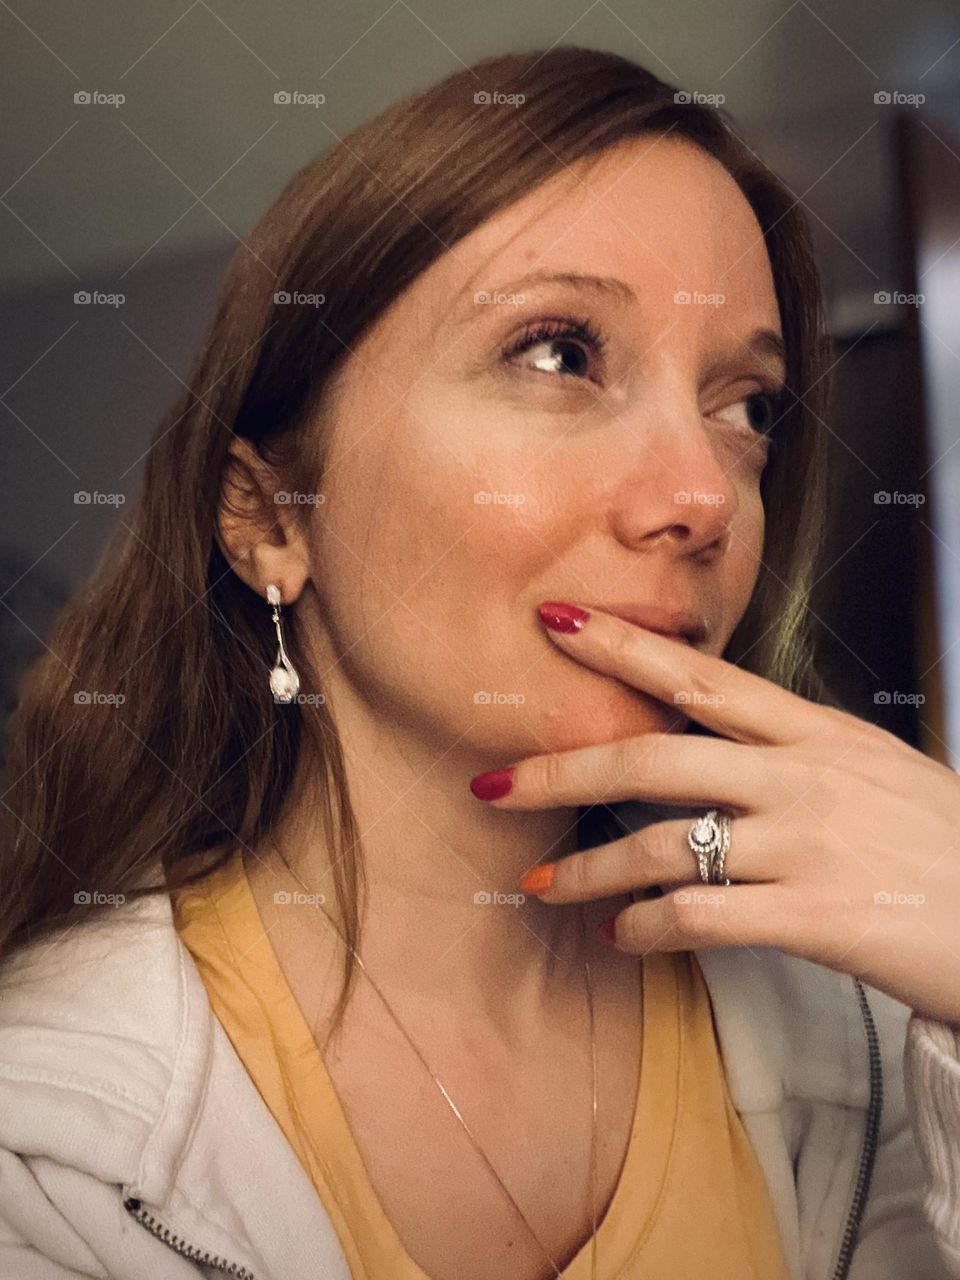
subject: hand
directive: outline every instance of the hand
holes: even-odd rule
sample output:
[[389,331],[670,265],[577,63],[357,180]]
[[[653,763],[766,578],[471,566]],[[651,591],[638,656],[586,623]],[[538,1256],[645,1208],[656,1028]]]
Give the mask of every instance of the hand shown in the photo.
[[639,800],[727,809],[733,815],[726,871],[731,887],[703,885],[687,840],[690,818],[662,821],[603,846],[574,853],[552,864],[552,883],[539,894],[544,902],[571,903],[661,886],[664,896],[634,903],[615,916],[614,945],[630,953],[728,946],[770,946],[859,977],[928,1017],[958,1023],[960,1014],[960,775],[916,751],[894,735],[848,713],[811,702],[715,656],[595,609],[577,630],[547,634],[570,657],[679,709],[722,737],[653,733],[521,760],[505,776],[510,790],[489,802],[505,809],[534,809]]

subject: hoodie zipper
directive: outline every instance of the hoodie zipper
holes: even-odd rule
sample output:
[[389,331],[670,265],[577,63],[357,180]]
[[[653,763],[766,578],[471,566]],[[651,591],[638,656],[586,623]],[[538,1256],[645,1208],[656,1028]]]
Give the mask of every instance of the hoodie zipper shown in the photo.
[[878,1143],[883,1101],[883,1079],[879,1039],[863,986],[859,979],[853,978],[866,1033],[868,1049],[870,1091],[863,1145],[861,1151],[857,1180],[832,1280],[846,1280],[849,1271],[870,1186]]
[[129,1197],[123,1200],[123,1206],[143,1225],[166,1244],[184,1256],[205,1266],[222,1271],[238,1280],[257,1280],[253,1273],[239,1264],[232,1263],[221,1257],[200,1250],[186,1242],[158,1220],[137,1198]]

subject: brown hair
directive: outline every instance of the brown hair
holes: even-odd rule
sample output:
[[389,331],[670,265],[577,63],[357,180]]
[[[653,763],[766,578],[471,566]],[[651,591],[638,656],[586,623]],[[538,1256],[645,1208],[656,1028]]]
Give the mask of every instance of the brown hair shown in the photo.
[[[235,848],[255,846],[274,825],[296,769],[308,751],[325,799],[322,814],[347,945],[334,1027],[342,1017],[355,968],[363,867],[338,736],[328,708],[275,704],[266,685],[275,652],[266,604],[231,571],[215,538],[230,433],[249,439],[292,490],[317,491],[324,458],[323,411],[345,354],[416,276],[469,231],[564,167],[637,135],[668,132],[703,147],[730,171],[756,214],[767,244],[784,331],[791,394],[762,483],[768,529],[756,590],[724,656],[804,696],[826,700],[811,661],[807,600],[824,520],[823,422],[828,384],[819,281],[802,211],[784,187],[737,137],[722,111],[677,99],[676,89],[622,56],[568,45],[542,52],[489,58],[389,107],[297,173],[230,262],[219,289],[214,317],[181,397],[158,427],[146,464],[143,490],[129,529],[120,527],[86,588],[65,608],[48,651],[31,667],[10,725],[0,862],[0,955],[101,910],[73,897],[88,888],[132,898],[181,886],[222,864]],[[277,291],[325,294],[321,323],[315,308],[274,304]],[[76,703],[80,689],[123,694],[121,706]],[[296,613],[286,616],[287,646],[295,667],[300,652]],[[476,99],[484,94],[523,95],[511,106]],[[153,859],[160,859],[160,883],[143,878]]]

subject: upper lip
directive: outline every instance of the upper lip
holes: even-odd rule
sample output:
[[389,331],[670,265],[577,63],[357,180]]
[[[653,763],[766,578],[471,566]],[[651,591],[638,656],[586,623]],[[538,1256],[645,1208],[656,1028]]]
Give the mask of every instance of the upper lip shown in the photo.
[[692,645],[698,644],[705,640],[709,629],[706,619],[701,611],[693,608],[660,604],[620,603],[596,603],[593,607],[650,630],[680,638]]

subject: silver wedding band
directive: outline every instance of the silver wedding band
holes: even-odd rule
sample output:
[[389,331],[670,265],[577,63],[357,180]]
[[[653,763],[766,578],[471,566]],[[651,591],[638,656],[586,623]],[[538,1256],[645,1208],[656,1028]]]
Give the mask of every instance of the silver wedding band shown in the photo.
[[730,844],[730,816],[726,813],[713,808],[695,819],[688,830],[688,843],[695,856],[700,880],[706,884],[730,885],[731,881],[725,876],[725,860]]

